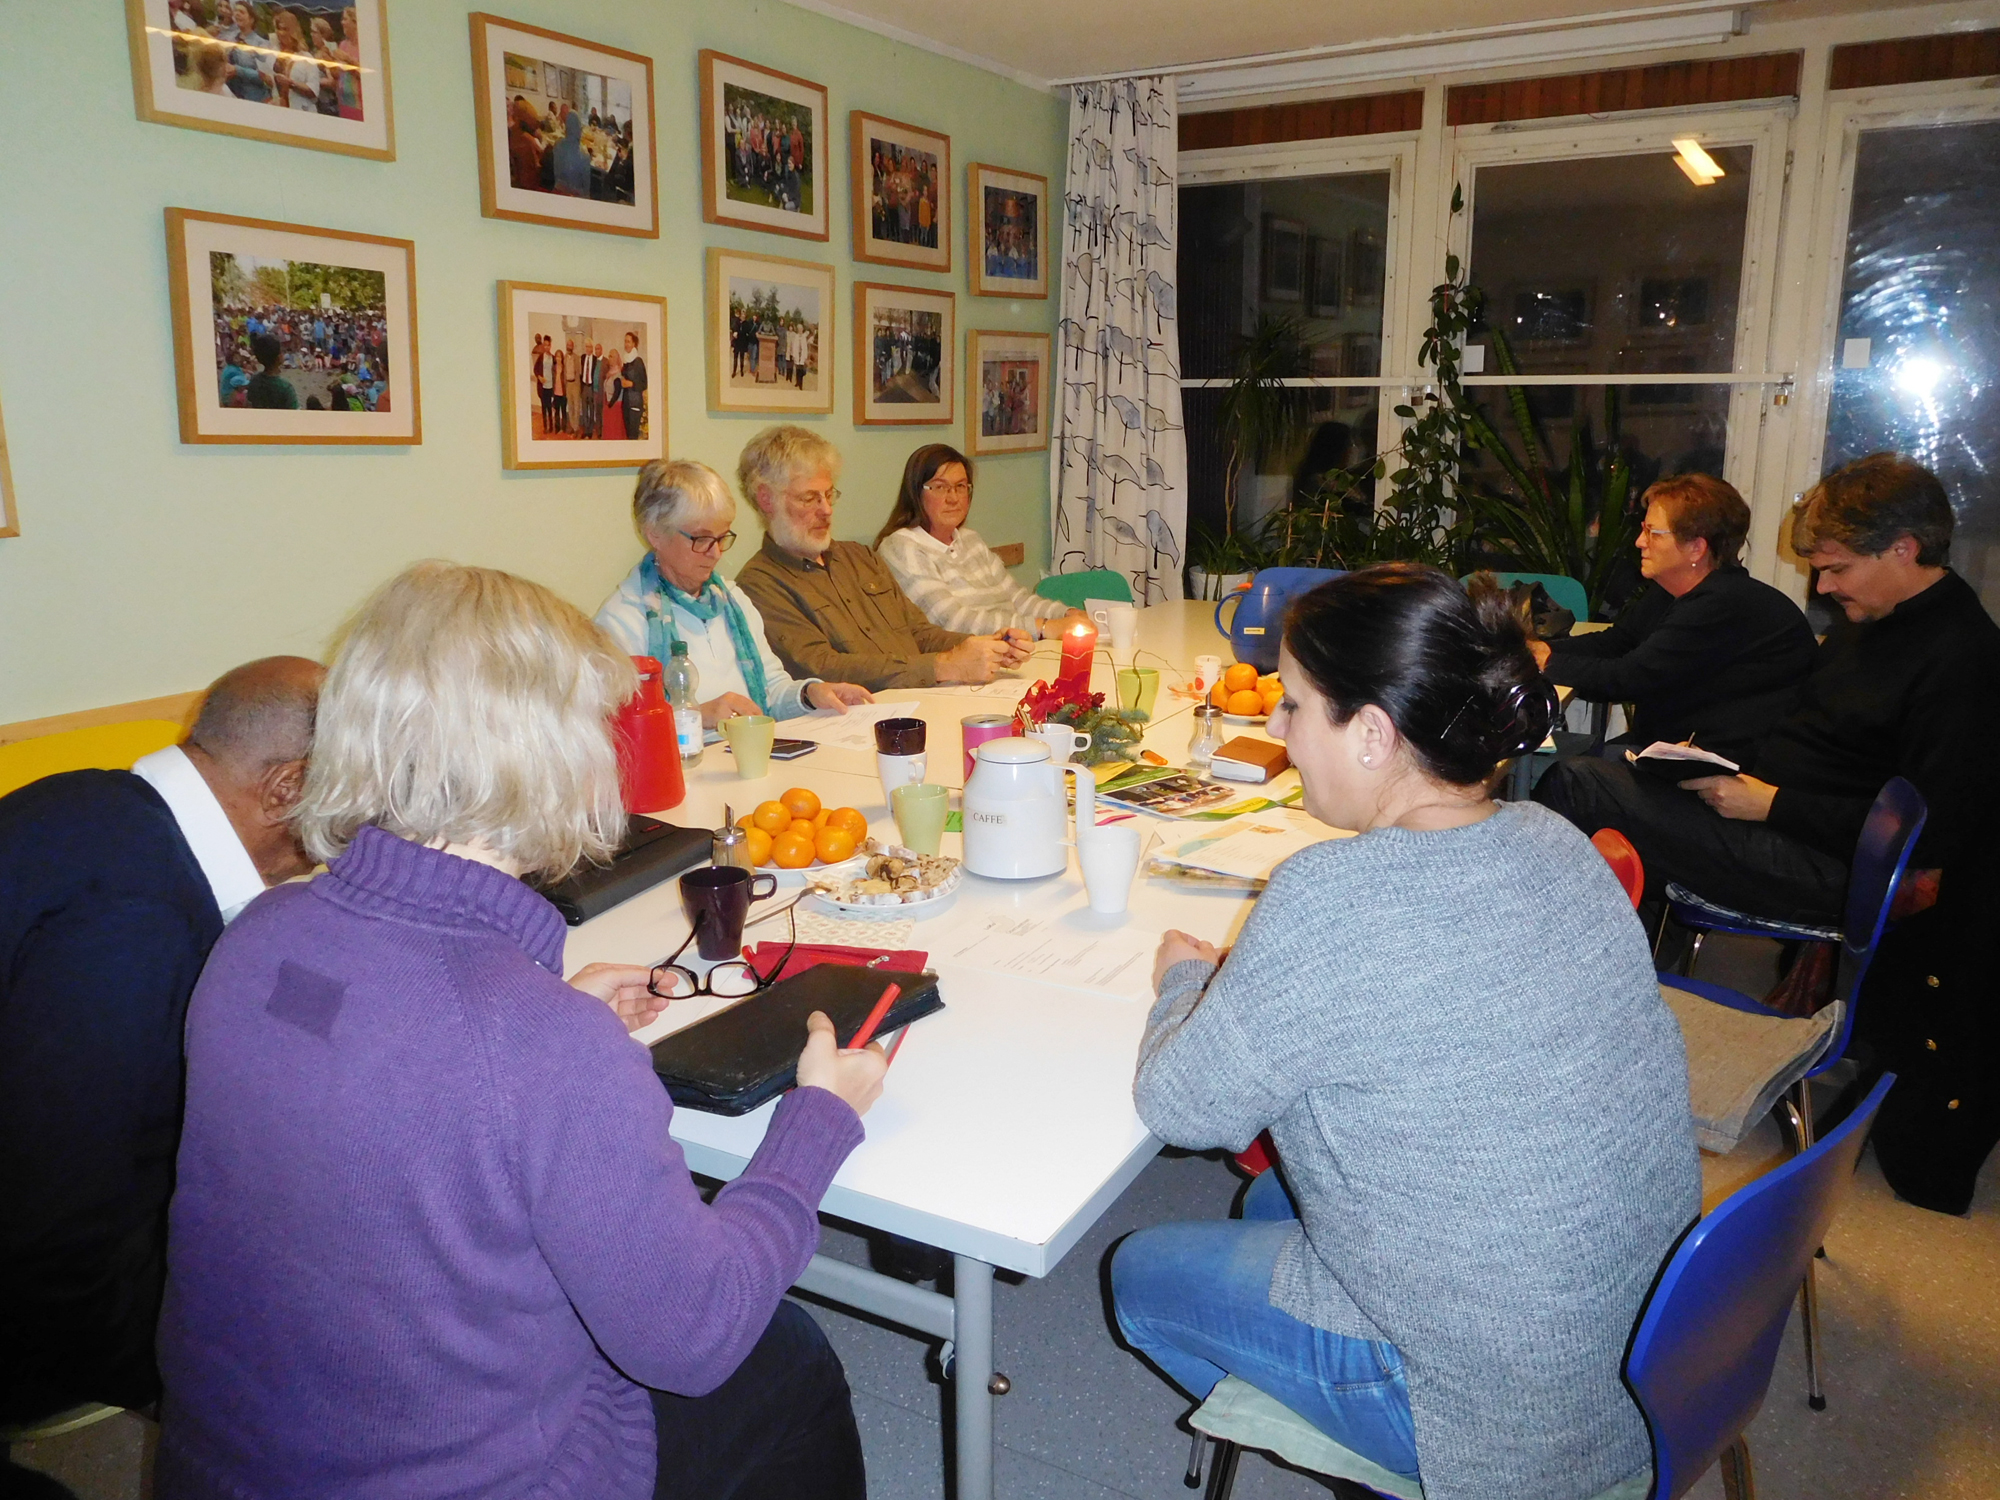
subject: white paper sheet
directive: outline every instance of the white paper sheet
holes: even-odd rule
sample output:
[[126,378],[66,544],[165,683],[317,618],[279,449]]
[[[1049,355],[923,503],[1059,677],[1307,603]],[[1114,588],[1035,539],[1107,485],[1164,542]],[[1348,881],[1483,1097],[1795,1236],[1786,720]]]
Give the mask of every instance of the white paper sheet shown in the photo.
[[858,705],[847,708],[845,714],[823,709],[785,722],[782,729],[788,737],[810,739],[825,746],[871,753],[875,751],[874,727],[881,719],[916,716],[919,706],[916,699]]
[[1214,832],[1186,840],[1156,856],[1164,861],[1245,879],[1267,880],[1278,863],[1310,845],[1334,838],[1353,837],[1351,832],[1330,828],[1299,808],[1272,808],[1217,825]]
[[1152,1000],[1151,961],[1159,941],[1158,930],[1141,925],[1098,930],[1098,923],[1117,922],[1118,918],[1096,918],[1086,908],[1050,916],[995,914],[959,918],[948,933],[931,940],[932,965],[958,963],[992,972],[1036,979],[1066,987],[1087,989],[1129,999]]

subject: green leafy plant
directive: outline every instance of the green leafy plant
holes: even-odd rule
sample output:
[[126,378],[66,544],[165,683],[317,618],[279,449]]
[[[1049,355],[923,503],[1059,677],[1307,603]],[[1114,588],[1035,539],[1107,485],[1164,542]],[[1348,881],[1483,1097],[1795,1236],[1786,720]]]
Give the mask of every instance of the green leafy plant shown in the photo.
[[1283,380],[1301,375],[1308,363],[1301,322],[1296,317],[1261,315],[1251,333],[1244,337],[1238,347],[1234,375],[1216,410],[1219,433],[1230,449],[1223,486],[1224,535],[1234,535],[1236,488],[1244,471],[1294,441],[1306,425],[1309,394],[1303,389],[1284,385]]

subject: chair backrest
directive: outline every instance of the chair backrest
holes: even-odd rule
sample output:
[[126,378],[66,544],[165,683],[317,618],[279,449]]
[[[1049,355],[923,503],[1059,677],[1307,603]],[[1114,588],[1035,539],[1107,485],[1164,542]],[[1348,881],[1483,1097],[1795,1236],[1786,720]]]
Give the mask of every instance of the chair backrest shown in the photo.
[[1055,574],[1044,578],[1036,585],[1035,592],[1040,596],[1077,608],[1082,608],[1086,599],[1109,599],[1124,602],[1135,601],[1129,581],[1124,575],[1113,570],[1099,569],[1072,573]]
[[1540,583],[1553,603],[1571,613],[1577,622],[1589,621],[1590,613],[1587,591],[1582,583],[1566,575],[1518,572],[1494,572],[1502,587],[1510,588],[1519,583]]
[[180,724],[167,720],[133,720],[66,731],[0,746],[0,796],[49,775],[80,769],[128,769],[140,757],[179,742],[183,732]]
[[1649,1423],[1654,1448],[1655,1500],[1679,1500],[1753,1420],[1767,1391],[1782,1335],[1808,1265],[1834,1217],[1869,1127],[1896,1075],[1884,1075],[1860,1107],[1812,1148],[1738,1190],[1689,1230],[1669,1256],[1638,1319],[1625,1360],[1624,1378]]
[[1623,833],[1613,828],[1605,828],[1592,835],[1591,842],[1610,866],[1635,908],[1639,906],[1643,896],[1645,881],[1643,863],[1637,850]]
[[1839,1030],[1806,1077],[1816,1076],[1842,1060],[1854,1027],[1859,993],[1878,946],[1913,848],[1927,820],[1927,804],[1913,784],[1898,776],[1887,782],[1871,807],[1859,839],[1851,868],[1849,888],[1832,998],[1845,1002]]

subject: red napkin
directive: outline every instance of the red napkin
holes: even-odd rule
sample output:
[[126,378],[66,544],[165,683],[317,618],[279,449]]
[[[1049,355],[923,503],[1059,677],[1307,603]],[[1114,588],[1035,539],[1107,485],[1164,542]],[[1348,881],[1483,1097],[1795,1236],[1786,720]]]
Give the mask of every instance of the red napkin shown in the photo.
[[[920,973],[927,965],[928,953],[924,950],[886,950],[852,946],[799,944],[794,949],[782,972],[773,978],[788,978],[817,964],[828,963],[865,967],[880,958],[880,968]],[[782,942],[762,942],[747,948],[745,956],[760,975],[766,973],[769,965],[776,964],[788,945]]]

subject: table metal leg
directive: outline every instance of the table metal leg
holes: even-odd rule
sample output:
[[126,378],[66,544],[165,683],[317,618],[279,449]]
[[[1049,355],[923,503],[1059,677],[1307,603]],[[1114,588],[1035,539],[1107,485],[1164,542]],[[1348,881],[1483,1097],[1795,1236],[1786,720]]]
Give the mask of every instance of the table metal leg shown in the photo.
[[993,1375],[993,1331],[992,1306],[994,1267],[964,1255],[955,1256],[956,1317],[954,1395],[957,1457],[956,1500],[991,1500],[993,1488],[992,1394],[988,1387]]

